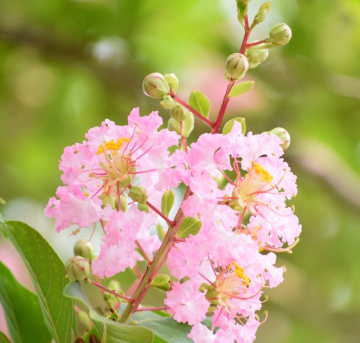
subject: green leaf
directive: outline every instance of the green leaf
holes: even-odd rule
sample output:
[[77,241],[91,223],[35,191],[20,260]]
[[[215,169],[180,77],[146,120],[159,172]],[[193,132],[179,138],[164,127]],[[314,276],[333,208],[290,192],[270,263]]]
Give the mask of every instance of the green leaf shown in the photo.
[[237,84],[233,87],[228,95],[230,97],[235,97],[243,94],[247,92],[253,87],[255,82],[253,81],[245,81]]
[[205,117],[208,118],[210,109],[210,102],[208,98],[203,94],[199,91],[193,90],[190,95],[189,98],[189,105],[194,109]]
[[190,234],[195,235],[200,231],[202,224],[202,222],[196,218],[192,217],[185,217],[182,223],[181,224],[179,229],[176,235],[176,237],[183,238],[187,238]]
[[14,277],[9,269],[0,260],[0,301],[3,307],[7,324],[12,338],[15,343],[19,342],[38,343],[42,342],[47,343],[51,342],[51,336],[46,327],[44,321],[41,311],[38,299],[33,293],[21,285]]
[[161,210],[163,214],[167,217],[168,217],[174,203],[174,195],[173,191],[169,189],[170,190],[165,191],[162,197],[161,204]]
[[252,28],[264,21],[271,8],[272,2],[267,2],[261,6],[257,14],[255,15],[254,20],[252,26]]
[[245,27],[245,23],[244,19],[248,12],[248,3],[247,1],[237,0],[237,6],[238,16],[238,20],[241,24],[244,28]]
[[4,333],[0,331],[0,343],[11,343],[11,342],[8,338]]
[[223,130],[223,134],[225,135],[231,132],[233,125],[235,121],[239,122],[241,124],[241,128],[242,134],[245,134],[246,130],[246,123],[245,118],[241,117],[237,117],[230,120],[224,125]]
[[154,341],[159,343],[164,341],[170,343],[190,343],[194,341],[186,336],[191,332],[191,327],[187,324],[179,323],[175,321],[172,317],[163,317],[150,311],[138,311],[131,317],[131,321],[136,321],[139,325],[144,326],[150,329],[154,332],[156,336]]
[[146,327],[138,325],[130,325],[112,321],[101,316],[95,312],[84,292],[80,282],[76,281],[66,286],[64,292],[65,296],[75,300],[79,301],[87,307],[89,311],[89,313],[99,337],[105,338],[105,342],[110,343],[152,343],[154,339],[154,333]]
[[170,276],[167,274],[158,274],[152,281],[150,284],[151,287],[154,287],[160,290],[165,292],[169,290],[170,288]]
[[40,305],[45,321],[46,326],[56,342],[61,343],[70,343],[73,318],[73,309],[72,300],[63,297],[63,289],[68,282],[65,278],[65,267],[63,263],[52,248],[38,232],[26,224],[20,222],[10,221],[4,222],[0,215],[0,225],[8,235],[13,244],[22,258],[30,274],[38,296]]

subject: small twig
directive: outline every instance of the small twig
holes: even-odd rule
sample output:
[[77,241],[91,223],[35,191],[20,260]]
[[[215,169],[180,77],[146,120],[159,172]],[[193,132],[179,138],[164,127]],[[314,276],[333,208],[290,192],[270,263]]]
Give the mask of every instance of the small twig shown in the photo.
[[140,308],[137,308],[135,312],[144,311],[165,311],[171,308],[169,307],[144,307]]
[[94,281],[88,278],[84,280],[97,287],[102,289],[109,293],[110,293],[116,296],[129,303],[133,303],[134,301],[135,300],[126,297],[117,293],[116,292],[109,289]]
[[165,220],[168,224],[169,225],[172,227],[177,223],[174,221],[172,221],[168,218],[160,211],[157,208],[147,201],[146,204],[146,205],[150,208]]
[[215,123],[209,120],[186,103],[185,101],[180,98],[175,94],[171,92],[169,95],[176,101],[191,112],[200,119],[204,122],[211,128],[215,125]]
[[135,242],[141,253],[148,264],[151,264],[151,262],[150,258],[149,258],[144,250],[140,244],[138,240],[135,240]]

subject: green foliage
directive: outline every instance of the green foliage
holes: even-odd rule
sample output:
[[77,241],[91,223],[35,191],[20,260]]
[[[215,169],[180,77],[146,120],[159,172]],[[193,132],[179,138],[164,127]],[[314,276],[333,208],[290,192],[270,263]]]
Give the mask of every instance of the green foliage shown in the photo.
[[0,331],[0,343],[11,343],[11,342],[8,338],[4,333]]
[[156,288],[160,290],[165,292],[169,290],[170,288],[170,276],[167,274],[159,274],[155,276],[150,285],[151,286]]
[[[189,343],[194,341],[187,337],[192,327],[187,324],[179,323],[174,320],[167,312],[161,311],[140,311],[133,314],[130,321],[134,325],[139,325],[144,326],[152,330],[155,334],[154,343],[166,342],[171,343]],[[119,315],[124,309],[126,305],[122,304],[119,310]]]
[[124,324],[107,319],[97,314],[91,305],[84,292],[80,283],[78,282],[73,282],[65,287],[64,294],[67,297],[80,302],[88,308],[89,313],[99,337],[106,340],[107,343],[152,343],[154,339],[154,335],[152,331],[145,327],[139,325],[139,326]]
[[223,129],[223,134],[225,135],[231,132],[233,125],[235,121],[239,122],[241,124],[241,128],[242,134],[245,134],[246,130],[246,123],[245,118],[239,117],[229,120],[224,126]]
[[46,326],[57,343],[66,343],[71,342],[71,331],[73,319],[73,315],[72,300],[63,297],[63,290],[68,281],[65,278],[65,269],[64,265],[52,248],[38,232],[26,224],[20,222],[10,221],[4,222],[0,215],[0,226],[8,235],[13,244],[22,258],[29,272],[38,296],[40,305],[45,321]]
[[272,2],[267,2],[262,5],[255,16],[254,19],[252,26],[253,27],[254,27],[264,21],[271,8]]
[[243,94],[247,92],[253,87],[255,82],[253,81],[245,81],[235,85],[231,90],[228,96],[231,97],[236,97]]
[[51,340],[51,336],[45,325],[38,299],[35,294],[34,294],[21,285],[14,277],[9,269],[0,261],[0,301],[5,313],[6,321],[14,343],[22,342],[35,343],[49,343]]
[[207,118],[209,117],[210,107],[210,101],[205,95],[198,91],[194,90],[190,93],[189,100],[189,105],[202,115]]
[[168,217],[171,210],[173,206],[175,198],[172,190],[169,190],[165,191],[162,197],[161,204],[161,210],[163,214],[167,217]]
[[[190,343],[194,341],[187,337],[191,329],[189,325],[176,322],[172,317],[163,317],[150,311],[142,311],[136,313],[131,317],[131,321],[136,321],[138,325],[144,326],[152,330],[156,336],[160,338],[166,342],[177,343]],[[162,341],[157,340],[155,338],[154,342],[162,342]]]
[[180,238],[185,238],[189,237],[190,234],[195,235],[200,231],[202,224],[202,222],[196,218],[192,217],[185,217],[182,222],[179,229],[178,230],[176,236]]

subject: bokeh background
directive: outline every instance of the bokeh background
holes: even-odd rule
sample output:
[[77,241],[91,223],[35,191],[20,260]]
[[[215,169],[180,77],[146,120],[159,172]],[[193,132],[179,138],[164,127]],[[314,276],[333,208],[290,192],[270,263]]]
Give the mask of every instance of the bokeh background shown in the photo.
[[[227,82],[223,76],[226,57],[240,48],[243,32],[236,19],[235,0],[0,0],[0,197],[7,202],[0,209],[5,218],[25,221],[40,231],[65,261],[70,257],[75,237],[69,237],[71,230],[59,235],[54,233],[53,221],[43,216],[43,208],[60,183],[59,159],[65,146],[80,142],[90,127],[98,126],[105,117],[124,125],[131,109],[140,105],[142,115],[157,109],[166,123],[170,113],[160,107],[158,101],[146,97],[141,90],[142,79],[150,72],[175,73],[180,81],[179,95],[186,99],[193,88],[205,93],[212,100],[212,116],[216,116]],[[232,100],[227,113],[227,119],[237,116],[246,117],[248,130],[258,133],[280,126],[285,128],[291,133],[292,143],[285,156],[298,177],[299,194],[293,202],[303,227],[300,243],[291,255],[279,256],[279,265],[285,264],[287,269],[284,284],[269,292],[270,300],[263,306],[270,312],[268,321],[259,328],[257,343],[360,342],[360,112],[360,2],[356,0],[274,0],[272,9],[266,21],[253,32],[252,39],[264,39],[274,24],[285,21],[293,30],[293,39],[286,47],[271,50],[269,59],[256,69],[249,72],[247,78],[256,80],[256,86],[248,94]],[[12,269],[16,277],[31,289],[32,285],[15,251],[4,237],[0,237],[0,259]],[[190,141],[207,130],[205,126],[198,122]],[[254,15],[262,1],[252,0],[249,15]]]

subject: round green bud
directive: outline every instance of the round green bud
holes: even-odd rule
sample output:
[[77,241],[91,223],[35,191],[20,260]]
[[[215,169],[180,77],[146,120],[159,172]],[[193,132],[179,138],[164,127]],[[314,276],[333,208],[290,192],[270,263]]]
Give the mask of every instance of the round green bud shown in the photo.
[[170,110],[171,109],[175,106],[176,106],[176,103],[170,95],[166,95],[162,97],[160,104],[163,108]]
[[226,65],[226,70],[227,74],[231,77],[232,80],[238,80],[244,76],[249,68],[249,63],[247,59],[243,54],[237,53],[233,53],[227,58]]
[[144,93],[150,97],[155,98],[161,98],[165,95],[168,95],[170,91],[170,88],[163,75],[159,73],[152,73],[148,75],[147,75],[144,80],[142,85]]
[[177,121],[180,122],[180,121],[184,121],[186,117],[186,113],[187,111],[184,107],[180,105],[177,105],[173,108],[172,108],[170,113],[171,117],[172,118]]
[[128,195],[132,200],[141,204],[146,204],[148,196],[147,195],[145,187],[141,186],[142,185],[138,185],[136,186],[132,186],[130,190]]
[[124,179],[120,180],[119,181],[119,185],[122,187],[126,187],[131,183],[134,178],[134,175],[127,175],[129,176],[125,176]]
[[282,140],[283,144],[280,145],[284,151],[285,150],[290,147],[290,137],[289,133],[283,128],[279,127],[268,132],[274,134],[280,138]]
[[175,93],[177,92],[178,88],[178,80],[174,73],[170,73],[172,74],[165,74],[164,77],[170,87],[172,92]]
[[111,280],[108,285],[107,288],[114,291],[118,293],[121,291],[121,286],[119,282],[120,281],[115,280]]
[[90,275],[90,266],[89,261],[85,258],[81,256],[73,256],[75,257],[70,258],[66,264],[65,270],[71,281],[78,281],[83,280],[89,277]]
[[270,36],[270,42],[275,45],[281,46],[286,44],[291,40],[292,34],[291,28],[287,25],[283,23],[279,23],[272,28],[269,34]]
[[94,245],[90,241],[83,239],[81,239],[77,241],[74,246],[74,255],[83,257],[89,261],[91,261],[93,257],[94,251]]
[[268,57],[268,49],[248,49],[245,54],[248,60],[250,69],[257,67],[261,62],[265,61]]
[[150,208],[145,204],[138,203],[138,208],[140,211],[144,211],[144,212],[148,213],[150,212]]
[[172,118],[169,119],[168,124],[168,129],[176,132],[180,135],[184,137],[188,137],[191,133],[194,128],[194,116],[191,112],[187,111],[186,111],[184,120],[182,122],[182,129],[180,124],[181,123]]

